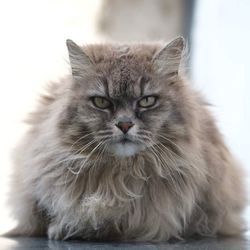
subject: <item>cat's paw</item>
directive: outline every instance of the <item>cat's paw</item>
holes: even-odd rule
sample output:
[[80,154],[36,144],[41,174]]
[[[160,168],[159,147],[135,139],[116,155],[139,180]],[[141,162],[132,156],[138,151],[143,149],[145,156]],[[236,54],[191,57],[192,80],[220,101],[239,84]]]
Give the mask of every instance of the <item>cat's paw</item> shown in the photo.
[[55,224],[51,224],[48,229],[47,235],[48,233],[48,238],[51,240],[62,240],[63,238],[63,234],[61,228]]

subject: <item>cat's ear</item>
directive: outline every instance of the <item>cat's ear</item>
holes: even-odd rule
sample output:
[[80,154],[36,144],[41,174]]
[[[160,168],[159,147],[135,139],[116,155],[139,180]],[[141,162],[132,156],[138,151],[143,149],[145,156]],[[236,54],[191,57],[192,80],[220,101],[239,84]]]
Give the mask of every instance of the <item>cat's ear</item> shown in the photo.
[[154,66],[157,72],[161,73],[161,74],[174,76],[178,74],[179,69],[182,58],[183,53],[185,46],[185,41],[183,37],[178,37],[163,47],[160,51],[156,53],[153,59]]
[[70,39],[68,39],[67,38],[66,43],[68,50],[70,63],[72,71],[72,74],[74,78],[79,78],[84,77],[85,74],[90,72],[94,70],[94,66],[90,59],[80,47]]

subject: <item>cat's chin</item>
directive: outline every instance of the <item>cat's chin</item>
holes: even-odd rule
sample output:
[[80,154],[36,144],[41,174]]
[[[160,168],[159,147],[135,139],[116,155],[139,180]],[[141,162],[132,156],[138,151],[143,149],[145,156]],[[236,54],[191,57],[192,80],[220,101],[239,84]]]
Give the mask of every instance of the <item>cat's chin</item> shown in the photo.
[[122,157],[126,157],[133,156],[143,149],[141,146],[132,142],[128,142],[124,143],[120,142],[119,143],[115,143],[111,148],[112,152],[115,156]]

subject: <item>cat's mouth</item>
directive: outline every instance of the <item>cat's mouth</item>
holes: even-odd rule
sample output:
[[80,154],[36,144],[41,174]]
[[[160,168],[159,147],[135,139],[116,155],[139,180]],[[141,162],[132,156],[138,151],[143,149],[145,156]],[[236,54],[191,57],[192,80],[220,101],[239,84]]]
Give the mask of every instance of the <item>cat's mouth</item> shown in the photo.
[[125,138],[120,139],[119,143],[124,144],[128,143],[132,143],[134,142],[130,139],[125,137]]
[[114,143],[119,144],[135,143],[136,143],[136,142],[132,136],[128,134],[124,134],[126,135],[121,135],[114,138],[113,141]]

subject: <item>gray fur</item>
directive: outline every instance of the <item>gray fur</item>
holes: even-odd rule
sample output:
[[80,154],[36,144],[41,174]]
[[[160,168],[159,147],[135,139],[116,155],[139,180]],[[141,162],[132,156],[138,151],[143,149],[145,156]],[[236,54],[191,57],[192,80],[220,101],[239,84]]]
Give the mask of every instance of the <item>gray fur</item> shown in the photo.
[[[9,235],[47,235],[51,239],[66,239],[79,237],[83,239],[117,240],[160,241],[176,238],[181,239],[196,234],[210,236],[221,235],[239,235],[245,226],[240,216],[245,205],[245,195],[240,168],[225,145],[212,117],[199,94],[193,90],[179,69],[184,46],[183,38],[179,38],[163,48],[162,44],[106,45],[91,45],[80,48],[72,42],[68,41],[69,54],[73,75],[64,78],[50,87],[48,96],[44,97],[40,106],[29,119],[30,129],[14,153],[16,159],[11,197],[14,217],[18,220],[18,226]],[[121,131],[114,124],[123,117],[129,117],[135,125],[129,130],[129,137],[134,143],[120,144]],[[93,106],[91,96],[104,96],[114,103],[111,110],[100,110]],[[158,99],[154,107],[146,110],[139,109],[136,103],[145,95],[156,95]]]

